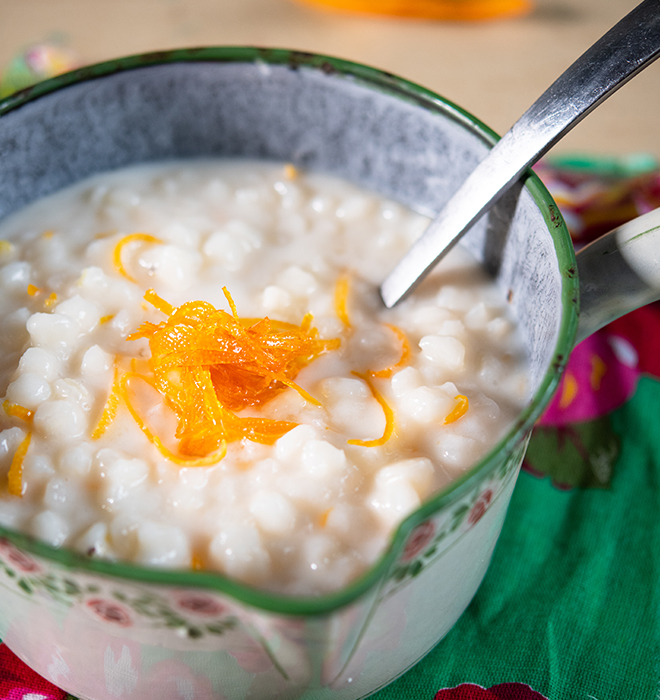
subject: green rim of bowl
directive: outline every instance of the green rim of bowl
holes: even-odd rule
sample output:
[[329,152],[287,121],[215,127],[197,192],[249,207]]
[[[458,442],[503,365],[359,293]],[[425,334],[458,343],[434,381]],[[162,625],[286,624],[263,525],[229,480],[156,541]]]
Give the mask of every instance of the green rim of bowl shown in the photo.
[[[572,348],[577,327],[578,291],[575,255],[568,231],[556,205],[538,177],[530,170],[525,184],[542,213],[552,235],[562,277],[562,317],[553,359],[533,399],[500,441],[466,473],[424,504],[401,523],[391,537],[389,547],[367,571],[344,589],[316,597],[292,597],[260,590],[231,580],[216,572],[166,570],[143,567],[129,563],[94,560],[67,549],[57,549],[18,532],[0,527],[0,535],[22,549],[67,568],[140,583],[174,587],[204,589],[225,594],[255,608],[286,615],[325,615],[351,603],[386,581],[387,574],[412,529],[442,508],[463,495],[494,471],[501,462],[501,455],[518,446],[553,394]],[[84,67],[29,87],[0,101],[0,116],[40,97],[75,84],[121,72],[155,65],[185,62],[250,63],[255,62],[316,70],[350,80],[369,88],[417,105],[428,111],[453,119],[491,146],[498,140],[497,134],[468,112],[426,88],[381,70],[333,57],[291,50],[250,47],[202,47],[136,55]]]

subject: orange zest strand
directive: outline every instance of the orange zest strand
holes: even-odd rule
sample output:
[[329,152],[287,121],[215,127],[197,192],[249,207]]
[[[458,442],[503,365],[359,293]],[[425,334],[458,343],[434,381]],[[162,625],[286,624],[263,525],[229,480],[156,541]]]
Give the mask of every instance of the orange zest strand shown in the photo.
[[123,250],[126,245],[137,241],[161,244],[161,240],[152,235],[144,233],[135,233],[123,237],[116,245],[113,254],[113,262],[115,267],[120,274],[132,282],[136,282],[135,278],[130,275],[125,269],[122,260],[122,254]]
[[30,423],[34,415],[34,411],[28,409],[20,405],[10,403],[8,399],[3,402],[3,409],[8,416],[15,417]]
[[396,326],[389,324],[385,324],[397,337],[400,341],[402,347],[400,359],[394,365],[379,371],[369,371],[370,376],[377,378],[387,378],[391,377],[393,373],[407,364],[411,355],[411,348],[409,340],[403,331]]
[[54,305],[57,302],[58,298],[56,293],[52,292],[44,302],[45,307],[50,307]]
[[99,324],[103,325],[107,323],[113,319],[115,315],[114,314],[110,314],[104,316],[99,319]]
[[[298,424],[292,422],[237,415],[238,411],[261,406],[287,388],[292,388],[306,400],[315,404],[320,403],[294,381],[299,371],[323,353],[339,348],[339,339],[321,340],[312,325],[312,315],[306,315],[300,326],[270,319],[240,318],[235,303],[227,290],[223,289],[231,313],[217,309],[208,302],[192,301],[174,308],[151,290],[144,297],[169,317],[159,324],[144,322],[127,340],[148,339],[151,352],[148,375],[132,373],[132,377],[144,380],[163,397],[164,402],[177,418],[178,451],[183,457],[219,460],[218,453],[224,454],[227,443],[245,439],[269,445]],[[158,446],[159,441],[132,405],[128,391],[128,380],[126,374],[122,380],[121,393],[135,419],[150,440]]]
[[28,284],[27,289],[27,293],[28,295],[33,297],[39,294],[41,291],[38,287],[33,284]]
[[144,299],[157,309],[169,317],[174,311],[174,307],[157,294],[154,289],[148,289],[144,295]]
[[383,435],[379,438],[367,441],[354,439],[348,440],[348,444],[369,447],[379,446],[385,444],[392,436],[394,429],[394,412],[381,394],[377,390],[374,385],[369,374],[363,374],[353,370],[352,374],[364,380],[367,384],[373,396],[383,409],[386,421],[385,429]]
[[54,231],[52,230],[47,230],[43,232],[42,237],[44,239],[49,240],[47,239],[52,239],[54,235]]
[[26,436],[19,445],[13,457],[8,474],[8,491],[12,496],[22,497],[23,493],[23,482],[22,477],[24,460],[28,450],[31,441],[32,433],[28,432]]
[[98,423],[95,429],[92,433],[91,438],[95,440],[99,439],[106,431],[116,417],[120,398],[119,390],[120,386],[119,377],[119,369],[115,363],[113,383],[107,400]]
[[325,528],[326,527],[329,516],[332,510],[332,508],[331,508],[321,513],[318,519],[318,523],[321,528]]
[[334,303],[335,313],[348,330],[352,327],[347,309],[350,282],[348,274],[344,274],[336,282],[334,298]]
[[227,447],[226,442],[222,441],[214,452],[203,457],[183,457],[175,454],[166,447],[159,438],[149,427],[132,404],[129,393],[129,388],[128,384],[131,379],[141,379],[151,384],[148,379],[140,375],[129,372],[121,377],[120,386],[120,394],[133,418],[147,438],[158,450],[165,458],[180,466],[192,467],[203,466],[210,466],[218,462],[225,456]]
[[455,398],[456,403],[451,411],[445,419],[444,424],[446,425],[454,422],[461,418],[467,412],[469,405],[469,399],[464,395],[457,395]]

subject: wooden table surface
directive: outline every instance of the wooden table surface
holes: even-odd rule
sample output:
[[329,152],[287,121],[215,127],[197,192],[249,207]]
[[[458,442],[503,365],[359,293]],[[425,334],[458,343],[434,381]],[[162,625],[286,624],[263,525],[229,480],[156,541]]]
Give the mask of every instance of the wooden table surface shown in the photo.
[[[139,52],[200,45],[248,45],[277,46],[325,53],[381,67],[432,89],[477,115],[499,133],[503,133],[538,95],[589,45],[635,5],[634,0],[536,0],[535,10],[525,17],[470,24],[459,24],[331,12],[292,0],[0,0],[0,67],[25,46],[55,38],[65,41],[87,63]],[[660,60],[619,91],[554,148],[554,153],[583,152],[601,154],[650,153],[660,159]]]

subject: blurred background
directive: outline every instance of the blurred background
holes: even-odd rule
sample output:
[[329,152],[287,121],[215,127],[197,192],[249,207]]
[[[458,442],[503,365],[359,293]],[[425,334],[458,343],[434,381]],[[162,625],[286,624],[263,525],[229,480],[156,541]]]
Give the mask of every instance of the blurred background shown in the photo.
[[[330,54],[387,70],[432,89],[471,112],[500,134],[506,131],[518,117],[572,61],[636,4],[634,0],[534,0],[529,12],[479,21],[457,21],[352,12],[323,6],[320,0],[20,0],[0,0],[0,72],[31,46],[49,44],[71,50],[78,63],[89,63],[134,53],[200,45],[252,45],[284,47]],[[600,156],[646,153],[660,159],[660,60],[602,105],[555,148],[552,153],[587,153]],[[408,0],[407,7],[427,12],[434,0]],[[371,0],[365,4],[382,9],[387,3]]]

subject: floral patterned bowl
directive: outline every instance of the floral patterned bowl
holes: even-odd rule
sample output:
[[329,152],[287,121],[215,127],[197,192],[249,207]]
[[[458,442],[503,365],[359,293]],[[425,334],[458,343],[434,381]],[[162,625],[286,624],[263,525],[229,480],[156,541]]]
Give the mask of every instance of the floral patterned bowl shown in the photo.
[[[342,591],[312,599],[290,598],[255,590],[214,573],[151,570],[128,564],[94,561],[67,550],[57,550],[12,531],[0,530],[0,635],[15,653],[50,681],[76,695],[90,700],[196,698],[362,698],[410,668],[448,632],[475,594],[495,546],[533,422],[551,396],[573,344],[577,323],[576,263],[570,239],[556,207],[535,175],[475,226],[466,242],[497,280],[523,325],[534,398],[494,449],[471,470],[405,520],[393,536],[389,548],[367,573]],[[138,56],[84,68],[35,86],[0,102],[0,216],[90,174],[140,161],[209,155],[240,156],[276,159],[342,176],[428,213],[436,211],[497,138],[475,118],[429,91],[383,72],[335,59],[289,51],[242,48],[208,48]]]

